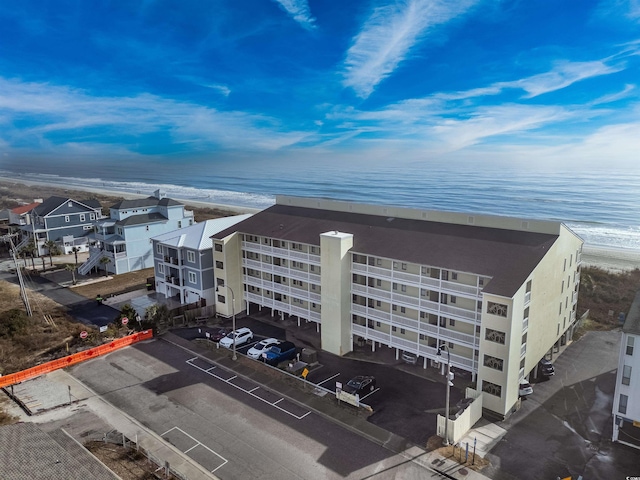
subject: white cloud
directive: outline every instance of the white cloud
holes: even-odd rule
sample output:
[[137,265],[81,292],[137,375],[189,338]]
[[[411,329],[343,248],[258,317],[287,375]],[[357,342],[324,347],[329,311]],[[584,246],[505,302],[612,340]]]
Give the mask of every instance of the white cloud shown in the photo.
[[496,86],[510,88],[520,88],[527,92],[526,98],[532,98],[550,92],[565,88],[575,83],[585,79],[618,72],[624,70],[624,66],[610,66],[599,60],[598,61],[582,62],[562,62],[557,64],[551,71],[529,77],[524,79],[508,82],[497,83]]
[[311,14],[307,0],[273,0],[281,5],[281,6],[293,19],[304,27],[304,28],[311,29],[315,28],[315,19]]
[[371,16],[366,22],[349,49],[345,60],[344,85],[353,88],[360,97],[367,98],[382,80],[391,74],[407,56],[412,48],[432,27],[443,24],[464,13],[479,0],[406,0],[395,4],[376,8]]
[[305,138],[306,132],[285,131],[275,118],[238,111],[221,111],[191,103],[172,100],[149,94],[142,94],[131,97],[96,97],[78,89],[41,83],[27,83],[0,78],[0,116],[22,123],[20,128],[3,128],[0,137],[10,143],[31,143],[46,142],[49,134],[56,133],[56,137],[65,139],[69,143],[110,143],[113,139],[125,145],[135,145],[137,136],[150,133],[168,132],[171,137],[170,144],[188,143],[193,149],[210,149],[218,147],[228,149],[256,149],[273,150],[293,144]]
[[600,97],[592,102],[591,101],[591,105],[598,105],[603,104],[610,103],[624,99],[628,98],[636,91],[636,86],[631,84],[627,84],[622,91]]

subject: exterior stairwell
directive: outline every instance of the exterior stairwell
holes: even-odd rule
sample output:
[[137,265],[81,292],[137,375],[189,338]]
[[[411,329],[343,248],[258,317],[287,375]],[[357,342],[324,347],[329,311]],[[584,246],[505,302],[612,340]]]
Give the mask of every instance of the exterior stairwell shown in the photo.
[[19,244],[14,247],[15,251],[18,252],[24,247],[29,244],[29,242],[33,241],[33,238],[28,236],[24,238],[23,239]]
[[80,275],[84,275],[88,274],[90,270],[94,267],[98,265],[101,259],[104,255],[101,249],[90,247],[90,256],[77,270]]

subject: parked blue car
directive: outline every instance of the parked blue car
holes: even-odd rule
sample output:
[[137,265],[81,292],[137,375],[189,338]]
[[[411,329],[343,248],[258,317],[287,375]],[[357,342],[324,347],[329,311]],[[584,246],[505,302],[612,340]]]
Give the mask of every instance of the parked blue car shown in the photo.
[[295,358],[297,353],[296,346],[291,342],[286,341],[271,347],[270,346],[269,350],[262,354],[262,358],[266,363],[270,365],[275,366],[284,361],[289,360]]

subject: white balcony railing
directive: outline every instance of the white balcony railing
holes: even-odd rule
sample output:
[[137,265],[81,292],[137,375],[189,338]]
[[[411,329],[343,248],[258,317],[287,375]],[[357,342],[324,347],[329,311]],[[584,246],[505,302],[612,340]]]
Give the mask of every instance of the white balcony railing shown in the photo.
[[528,329],[529,317],[525,317],[523,320],[523,333],[527,331]]

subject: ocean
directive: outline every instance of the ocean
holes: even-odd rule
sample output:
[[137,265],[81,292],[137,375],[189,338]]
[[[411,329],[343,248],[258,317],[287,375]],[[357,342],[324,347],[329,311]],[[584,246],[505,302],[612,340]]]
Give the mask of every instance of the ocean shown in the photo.
[[505,166],[481,169],[469,164],[439,165],[412,164],[401,168],[396,165],[308,165],[304,163],[281,165],[247,161],[214,163],[160,163],[145,167],[107,164],[82,168],[75,167],[61,175],[59,168],[49,164],[30,171],[23,167],[0,170],[0,175],[68,187],[96,188],[120,192],[148,194],[159,188],[173,198],[262,209],[274,204],[276,194],[327,198],[374,204],[391,205],[422,209],[480,213],[534,219],[562,221],[590,245],[640,250],[640,170],[614,172],[604,168],[587,170],[540,170],[533,168]]

